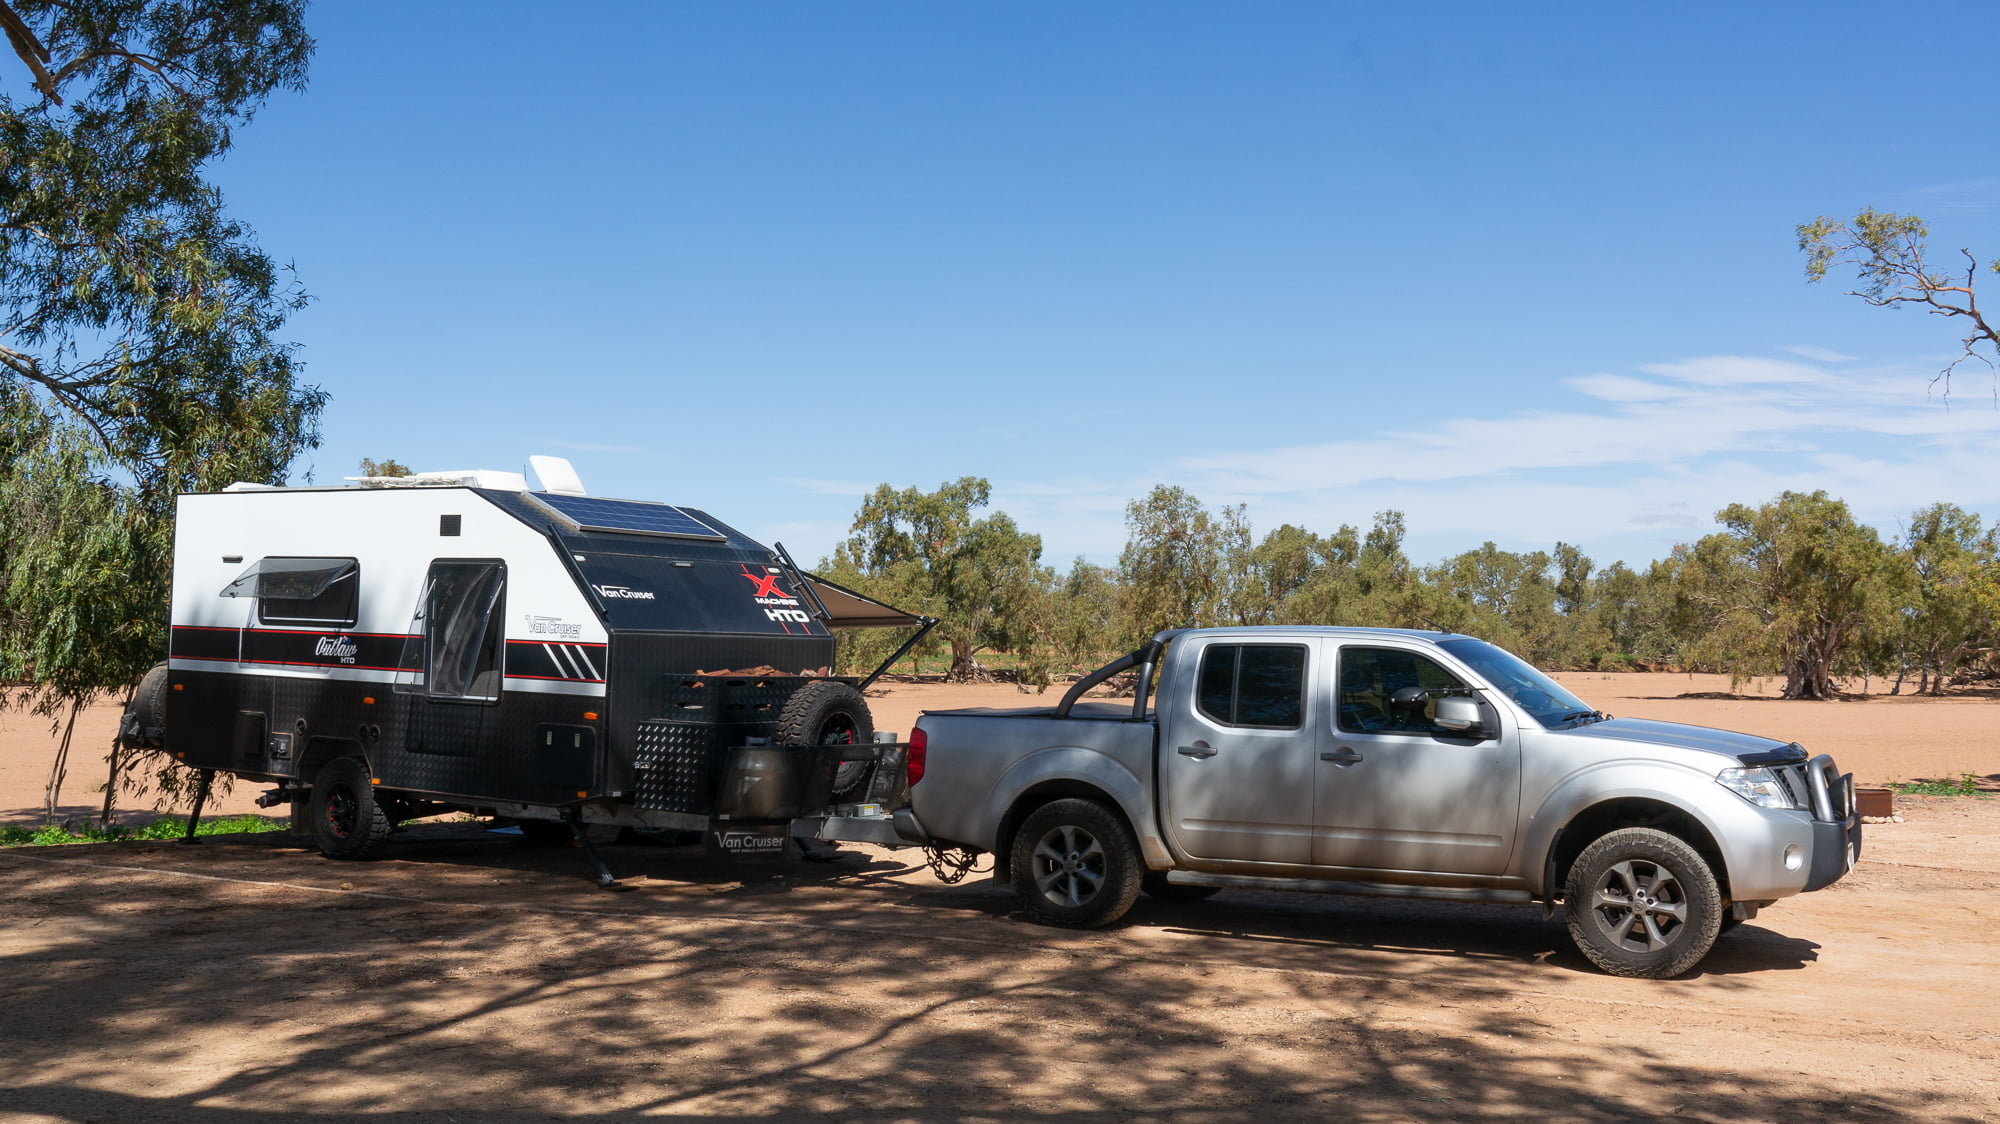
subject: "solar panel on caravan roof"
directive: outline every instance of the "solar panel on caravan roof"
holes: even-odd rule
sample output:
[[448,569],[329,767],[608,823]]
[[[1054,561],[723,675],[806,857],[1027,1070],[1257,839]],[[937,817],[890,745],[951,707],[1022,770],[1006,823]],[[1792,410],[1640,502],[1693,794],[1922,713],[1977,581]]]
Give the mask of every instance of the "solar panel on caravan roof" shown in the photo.
[[534,502],[549,509],[585,530],[722,540],[724,536],[681,509],[667,504],[548,493],[527,493]]

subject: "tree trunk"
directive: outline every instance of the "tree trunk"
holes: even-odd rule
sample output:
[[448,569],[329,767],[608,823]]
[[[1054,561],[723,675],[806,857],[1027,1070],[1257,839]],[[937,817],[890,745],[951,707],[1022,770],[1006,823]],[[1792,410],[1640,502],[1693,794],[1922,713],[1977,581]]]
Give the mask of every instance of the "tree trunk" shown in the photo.
[[970,641],[955,637],[950,640],[951,650],[951,665],[947,674],[947,680],[953,682],[970,682],[976,677],[977,666],[973,657],[974,647]]
[[83,705],[82,701],[73,701],[45,788],[45,814],[47,826],[55,826],[60,800],[60,790],[66,775],[67,759],[77,718]]
[[[104,800],[100,812],[100,828],[109,829],[113,821],[122,747],[118,732],[114,731],[110,753],[107,759],[107,777]],[[130,713],[137,689],[136,683],[128,693],[122,713]],[[122,720],[117,730],[123,730]]]

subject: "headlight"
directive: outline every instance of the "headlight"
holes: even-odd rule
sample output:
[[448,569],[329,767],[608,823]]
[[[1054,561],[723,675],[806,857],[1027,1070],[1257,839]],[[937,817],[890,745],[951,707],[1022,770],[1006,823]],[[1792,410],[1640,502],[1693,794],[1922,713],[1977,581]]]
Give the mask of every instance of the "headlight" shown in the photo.
[[1752,803],[1761,807],[1791,809],[1798,807],[1789,791],[1769,768],[1728,768],[1717,774],[1717,782]]

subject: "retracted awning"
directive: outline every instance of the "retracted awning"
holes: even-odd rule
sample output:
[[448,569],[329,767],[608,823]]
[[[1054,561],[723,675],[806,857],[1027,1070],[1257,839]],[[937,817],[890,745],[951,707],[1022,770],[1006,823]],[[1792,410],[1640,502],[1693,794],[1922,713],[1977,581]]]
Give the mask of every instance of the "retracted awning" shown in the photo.
[[220,596],[233,598],[242,596],[304,600],[320,597],[336,582],[352,574],[357,567],[356,559],[286,557],[260,559],[221,590]]
[[801,574],[828,612],[828,626],[838,628],[896,628],[921,626],[927,618],[901,610],[815,575]]

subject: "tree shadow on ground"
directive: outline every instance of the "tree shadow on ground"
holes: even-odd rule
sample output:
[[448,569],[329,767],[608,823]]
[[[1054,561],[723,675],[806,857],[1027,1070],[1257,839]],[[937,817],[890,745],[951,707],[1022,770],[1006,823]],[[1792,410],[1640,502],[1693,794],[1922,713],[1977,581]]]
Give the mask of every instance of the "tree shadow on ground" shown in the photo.
[[[135,873],[0,853],[1,1106],[32,1119],[195,1122],[406,1120],[840,1119],[1263,1122],[1275,1117],[1437,1121],[1520,1116],[1542,1121],[1755,1120],[1794,1124],[1839,1119],[1966,1124],[1978,1118],[1924,1087],[1844,1088],[1803,1062],[1759,1073],[1686,1058],[1647,1032],[1659,1014],[1640,1010],[1615,1038],[1582,1040],[1562,1013],[1517,1003],[1521,962],[1559,936],[1529,911],[1526,923],[1467,906],[1453,921],[1424,903],[1369,903],[1375,912],[1286,900],[1146,904],[1131,923],[1163,932],[1068,935],[1019,925],[987,912],[1000,895],[974,886],[910,895],[927,909],[833,885],[796,908],[758,916],[707,916],[696,884],[679,896],[589,897],[606,908],[537,907],[558,876],[496,860],[499,870],[531,879],[466,899],[467,871],[436,860],[332,865],[276,847],[151,848],[156,869]],[[1369,947],[1423,959],[1404,979],[1327,971]],[[369,894],[300,889],[333,865],[368,872]],[[1463,1012],[1455,1021],[1425,1021],[1444,1006]]]

